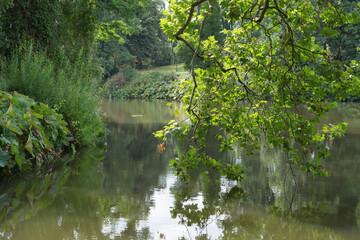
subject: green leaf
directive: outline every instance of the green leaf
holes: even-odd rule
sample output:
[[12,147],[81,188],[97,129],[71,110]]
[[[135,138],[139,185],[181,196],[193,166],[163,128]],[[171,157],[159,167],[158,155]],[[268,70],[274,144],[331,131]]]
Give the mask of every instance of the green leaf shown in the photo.
[[6,115],[7,115],[14,118],[16,115],[16,113],[13,108],[13,104],[10,104],[10,105],[6,113]]
[[6,165],[9,161],[11,159],[10,155],[5,152],[0,148],[0,167],[5,167]]
[[56,129],[55,128],[52,132],[52,137],[55,142],[58,136],[58,130]]
[[31,137],[31,134],[30,134],[27,141],[25,145],[25,149],[33,156],[34,156],[33,151],[33,145]]
[[16,123],[9,119],[6,123],[6,125],[5,126],[13,132],[19,135],[23,134],[22,133],[21,129],[19,127]]
[[339,32],[335,30],[328,27],[324,27],[321,31],[320,33],[326,37],[331,37],[336,36],[334,37],[338,36]]
[[22,159],[20,154],[16,154],[15,156],[15,160],[18,165],[20,169],[22,169],[22,165],[23,159]]

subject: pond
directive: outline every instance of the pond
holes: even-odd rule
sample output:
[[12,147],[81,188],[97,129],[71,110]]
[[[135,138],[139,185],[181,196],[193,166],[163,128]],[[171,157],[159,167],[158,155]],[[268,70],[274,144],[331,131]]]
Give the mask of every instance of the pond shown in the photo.
[[[0,191],[0,239],[127,239],[288,239],[360,239],[360,104],[340,104],[339,108],[331,113],[329,120],[349,122],[348,131],[342,140],[337,139],[327,144],[333,155],[327,160],[325,165],[331,177],[314,179],[296,168],[290,169],[283,153],[266,147],[252,156],[247,158],[240,148],[226,154],[217,153],[215,142],[211,147],[216,157],[240,163],[247,168],[247,178],[239,184],[224,179],[216,173],[211,173],[211,179],[207,182],[198,171],[191,172],[191,182],[186,184],[177,179],[168,167],[169,161],[177,156],[183,149],[182,142],[172,140],[166,143],[164,153],[157,152],[157,145],[161,143],[153,137],[153,132],[160,129],[172,119],[185,117],[180,105],[174,104],[172,108],[166,107],[166,102],[117,101],[119,102],[104,102],[102,106],[107,115],[107,126],[109,133],[104,148],[86,149],[77,154],[76,161],[69,164],[66,160],[59,165],[58,169],[42,177],[26,176],[2,184]],[[209,133],[210,140],[213,133]]]

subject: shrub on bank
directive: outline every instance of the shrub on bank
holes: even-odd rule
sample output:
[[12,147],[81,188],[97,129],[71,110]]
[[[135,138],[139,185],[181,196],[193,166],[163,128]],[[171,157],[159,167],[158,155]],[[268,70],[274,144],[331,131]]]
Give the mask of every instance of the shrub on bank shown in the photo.
[[61,115],[43,103],[38,104],[32,99],[20,94],[11,94],[6,92],[0,91],[0,168],[4,174],[11,172],[13,168],[17,167],[20,169],[29,169],[35,166],[39,168],[46,168],[47,165],[52,165],[54,160],[60,155],[65,146],[69,146],[70,133]]
[[71,62],[64,56],[58,56],[56,61],[48,58],[44,52],[35,51],[29,43],[15,50],[11,57],[7,59],[3,57],[0,58],[0,89],[7,91],[15,91],[29,96],[38,102],[42,102],[54,108],[63,115],[75,137],[76,144],[85,145],[93,144],[102,138],[104,133],[103,126],[98,110],[98,83],[101,78],[97,63],[87,57],[80,54],[76,60]]
[[176,75],[173,73],[149,72],[141,72],[136,79],[125,84],[124,86],[113,91],[111,95],[112,98],[123,99],[164,99],[173,98],[176,91]]

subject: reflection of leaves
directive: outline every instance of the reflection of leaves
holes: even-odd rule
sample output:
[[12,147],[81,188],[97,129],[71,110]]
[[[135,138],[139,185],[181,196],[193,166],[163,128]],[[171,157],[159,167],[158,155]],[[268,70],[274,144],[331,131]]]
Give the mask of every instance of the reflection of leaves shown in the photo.
[[[243,199],[247,196],[242,189],[236,185],[229,190],[229,191],[225,193],[221,193],[219,188],[210,188],[206,185],[202,185],[203,194],[201,195],[205,198],[200,197],[203,207],[200,207],[196,200],[192,194],[191,188],[188,184],[183,186],[184,187],[176,190],[180,192],[175,194],[176,200],[173,209],[171,210],[171,214],[172,218],[179,218],[181,224],[188,226],[196,225],[200,228],[204,228],[210,224],[213,220],[218,218],[222,214],[223,214],[227,206],[232,203],[237,203],[239,199]],[[191,185],[195,183],[197,186],[196,181],[192,180],[189,184]]]
[[243,199],[247,197],[247,195],[242,188],[241,188],[236,185],[232,187],[227,193],[223,194],[223,197],[224,201],[236,199]]
[[290,211],[287,209],[285,210],[280,207],[275,206],[271,206],[268,211],[268,212],[280,217],[282,216],[285,217],[290,217],[306,222],[312,222],[318,224],[322,223],[321,222],[321,218],[319,218],[325,214],[326,207],[330,204],[326,201],[321,201],[323,202],[309,202],[302,205],[299,209],[295,209],[295,210],[290,209]]
[[9,205],[11,199],[10,199],[6,193],[5,193],[1,195],[0,198],[0,212],[1,212],[3,208]]
[[13,227],[20,222],[31,217],[36,215],[38,211],[52,204],[60,188],[67,180],[70,173],[70,168],[65,166],[66,160],[63,161],[64,165],[57,170],[43,177],[38,177],[31,175],[23,176],[22,179],[15,180],[9,184],[5,193],[0,196],[0,224],[1,228],[0,231],[7,231],[7,228],[11,226]]
[[177,201],[175,204],[174,208],[171,210],[171,214],[172,218],[180,217],[180,223],[183,224],[187,226],[191,226],[195,224],[201,228],[204,228],[207,224],[208,220],[210,219],[211,215],[214,215],[215,213],[216,208],[215,208],[211,206],[205,206],[204,208],[200,209],[198,205],[194,203],[184,204],[181,202]]
[[359,200],[356,210],[356,219],[358,228],[360,229],[360,202]]

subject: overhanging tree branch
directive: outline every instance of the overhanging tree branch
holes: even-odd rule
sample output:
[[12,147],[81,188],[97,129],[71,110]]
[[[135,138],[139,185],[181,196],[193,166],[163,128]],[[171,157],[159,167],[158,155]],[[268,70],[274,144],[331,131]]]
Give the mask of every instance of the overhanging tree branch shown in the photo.
[[198,1],[197,1],[191,5],[189,15],[188,13],[188,17],[184,25],[173,35],[176,39],[181,40],[177,38],[179,37],[179,36],[184,33],[185,29],[187,28],[191,21],[192,17],[194,13],[195,7],[196,7],[208,0],[200,0]]
[[[194,71],[195,67],[195,61],[198,51],[199,51],[202,39],[202,34],[205,24],[206,21],[208,17],[208,15],[206,15],[203,20],[200,28],[199,33],[198,44],[193,54],[193,55],[190,66],[191,66],[191,74],[194,85],[190,99],[189,105],[187,109],[188,111],[192,111],[194,113],[193,109],[191,109],[194,96],[197,87],[197,83],[195,73]],[[212,8],[209,1],[209,5],[212,12]],[[195,115],[198,117],[196,114]]]
[[262,22],[262,21],[264,18],[266,12],[269,7],[269,0],[265,0],[265,5],[259,18],[254,21],[258,23]]

